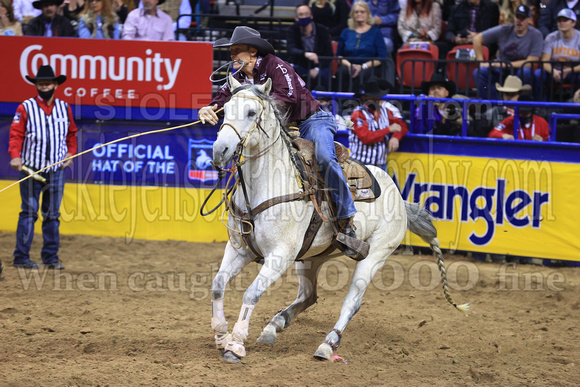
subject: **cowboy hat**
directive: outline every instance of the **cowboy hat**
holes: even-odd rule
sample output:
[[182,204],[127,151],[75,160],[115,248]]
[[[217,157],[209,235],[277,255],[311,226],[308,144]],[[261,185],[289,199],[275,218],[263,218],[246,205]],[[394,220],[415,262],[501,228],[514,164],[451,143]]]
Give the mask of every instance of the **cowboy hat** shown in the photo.
[[380,79],[373,76],[368,78],[364,83],[354,95],[354,98],[360,99],[363,96],[374,98],[381,98],[387,94],[392,89],[392,85],[388,81]]
[[448,92],[450,96],[454,94],[456,90],[456,86],[454,82],[449,80],[442,75],[437,73],[434,73],[429,82],[425,81],[421,82],[421,87],[423,94],[428,95],[430,87],[434,85],[442,85]]
[[38,70],[35,78],[29,77],[31,76],[26,75],[26,79],[32,83],[36,84],[37,81],[42,80],[51,80],[55,81],[60,85],[66,81],[66,75],[60,75],[56,78],[54,71],[50,65],[42,65]]
[[274,49],[270,43],[261,37],[260,33],[255,29],[245,26],[239,26],[234,29],[231,39],[223,38],[219,39],[214,43],[214,47],[229,47],[233,45],[244,44],[255,47],[261,55],[271,54],[275,54]]
[[505,78],[503,86],[496,82],[495,84],[497,91],[506,93],[510,93],[527,91],[531,91],[532,89],[530,85],[523,85],[521,79],[516,76],[510,75]]
[[37,9],[41,9],[42,5],[54,5],[59,6],[63,4],[64,0],[37,0],[32,3],[33,7]]

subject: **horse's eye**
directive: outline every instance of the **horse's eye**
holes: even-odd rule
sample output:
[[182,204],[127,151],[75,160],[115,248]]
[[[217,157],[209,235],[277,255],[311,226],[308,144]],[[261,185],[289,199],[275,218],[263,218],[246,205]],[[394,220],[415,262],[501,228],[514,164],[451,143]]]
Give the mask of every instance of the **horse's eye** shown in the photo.
[[252,110],[248,112],[248,117],[251,118],[255,116],[256,116],[256,112]]

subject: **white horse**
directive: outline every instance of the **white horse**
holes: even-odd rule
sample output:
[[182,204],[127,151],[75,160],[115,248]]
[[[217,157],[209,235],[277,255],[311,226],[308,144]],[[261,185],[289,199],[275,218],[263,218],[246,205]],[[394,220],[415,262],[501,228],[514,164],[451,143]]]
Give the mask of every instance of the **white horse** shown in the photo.
[[[323,223],[310,248],[300,261],[295,261],[301,247],[314,207],[311,201],[299,200],[275,205],[256,215],[250,237],[263,256],[263,265],[254,281],[244,293],[242,307],[238,320],[230,334],[224,313],[223,300],[226,284],[257,258],[242,240],[242,220],[230,212],[228,223],[230,235],[219,271],[212,283],[212,324],[217,348],[223,351],[223,361],[234,364],[246,355],[244,344],[247,338],[250,318],[254,307],[266,289],[280,277],[294,262],[299,280],[298,296],[291,305],[275,315],[258,338],[258,342],[270,344],[275,341],[277,333],[285,329],[298,314],[316,302],[317,275],[321,266],[329,257],[314,258],[332,243],[333,229],[329,223]],[[240,209],[253,209],[270,198],[300,192],[286,137],[275,102],[269,95],[271,82],[255,86],[243,86],[230,76],[231,99],[224,107],[224,121],[213,147],[214,165],[223,167],[239,155],[243,156],[243,175],[249,204],[245,200],[243,189],[236,189],[231,201]],[[360,308],[363,296],[374,275],[383,265],[388,257],[400,244],[408,227],[432,246],[437,256],[446,299],[465,314],[468,310],[468,304],[456,305],[449,295],[443,262],[435,230],[428,213],[417,205],[404,202],[397,188],[387,173],[377,168],[369,166],[381,187],[382,193],[374,202],[356,202],[357,213],[354,219],[358,237],[370,243],[369,255],[363,260],[358,262],[338,320],[314,354],[315,358],[329,360],[339,345],[342,333],[351,319]],[[323,211],[328,218],[328,206],[322,206]]]

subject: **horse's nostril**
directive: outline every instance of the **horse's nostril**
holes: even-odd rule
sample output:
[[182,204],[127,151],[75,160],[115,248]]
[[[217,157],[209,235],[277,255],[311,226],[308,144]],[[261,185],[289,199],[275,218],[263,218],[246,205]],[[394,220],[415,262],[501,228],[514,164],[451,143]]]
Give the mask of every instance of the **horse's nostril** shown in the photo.
[[222,156],[225,156],[229,148],[227,147],[225,147],[222,153]]

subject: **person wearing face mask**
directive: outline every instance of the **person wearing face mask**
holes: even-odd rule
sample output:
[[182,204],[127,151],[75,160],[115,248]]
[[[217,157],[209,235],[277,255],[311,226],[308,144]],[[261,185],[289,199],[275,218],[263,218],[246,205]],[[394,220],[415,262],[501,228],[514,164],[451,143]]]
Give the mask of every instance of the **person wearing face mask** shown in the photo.
[[329,59],[319,60],[319,56],[333,57],[333,54],[330,33],[326,26],[313,22],[311,8],[305,4],[296,6],[295,18],[295,22],[290,28],[287,43],[287,52],[293,57],[291,61],[294,69],[307,83],[312,89],[317,83],[330,90],[330,81],[331,71]]
[[387,172],[387,157],[388,153],[397,151],[401,140],[406,134],[408,130],[406,123],[401,119],[396,117],[386,106],[381,103],[381,98],[389,92],[390,85],[385,81],[372,77],[364,83],[360,92],[355,94],[361,101],[361,105],[356,108],[351,115],[353,127],[349,134],[349,146],[352,158],[368,165],[374,165]]
[[[66,75],[55,76],[52,66],[44,65],[39,68],[35,78],[26,75],[26,79],[35,85],[38,95],[25,101],[18,106],[9,131],[9,144],[10,166],[19,173],[19,179],[24,179],[28,175],[71,157],[77,152],[77,129],[70,106],[65,102],[55,97],[54,93],[60,85],[66,81]],[[60,209],[65,183],[64,169],[72,164],[72,159],[52,167],[20,183],[21,205],[16,234],[17,239],[14,254],[13,266],[26,269],[35,269],[41,266],[30,259],[30,250],[34,233],[34,225],[38,217],[39,207],[43,218],[42,229],[44,243],[41,253],[42,261],[45,267],[60,270],[64,268],[58,257],[59,243]],[[39,205],[39,199],[42,194],[42,206]]]
[[42,14],[30,21],[25,31],[25,35],[33,36],[56,37],[76,37],[77,35],[75,30],[70,21],[66,18],[57,14],[59,6],[63,4],[63,0],[39,0],[32,3],[34,8],[41,10]]
[[[425,127],[427,133],[439,135],[460,135],[462,123],[461,112],[458,108],[458,104],[439,102],[433,102],[431,103],[425,103],[416,108],[415,115],[419,127]],[[423,94],[431,98],[450,98],[455,94],[456,86],[454,82],[449,80],[440,74],[435,73],[429,81],[422,82],[421,87]]]
[[[519,140],[546,141],[549,139],[549,125],[547,121],[541,117],[534,114],[534,107],[519,107],[519,127],[515,132],[514,130],[514,116],[510,116],[505,119],[489,133],[489,138],[508,139],[512,140],[515,138],[514,131],[518,137]],[[525,93],[520,95],[519,102],[529,102],[534,101],[530,93]]]

